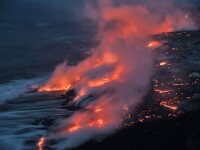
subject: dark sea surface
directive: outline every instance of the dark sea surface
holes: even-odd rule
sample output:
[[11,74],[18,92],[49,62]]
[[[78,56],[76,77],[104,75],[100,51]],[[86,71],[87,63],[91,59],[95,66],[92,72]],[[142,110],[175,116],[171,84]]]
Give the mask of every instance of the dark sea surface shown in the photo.
[[23,88],[38,81],[45,76],[47,76],[52,72],[56,65],[66,60],[73,64],[84,57],[84,52],[90,49],[91,45],[92,25],[87,21],[82,20],[77,12],[76,13],[83,1],[77,0],[71,1],[73,0],[42,0],[0,0],[0,99],[10,95],[11,93],[5,95],[5,91],[15,91],[21,88]]
[[88,51],[95,46],[95,42],[93,42],[94,29],[94,24],[87,19],[84,19],[80,8],[83,8],[83,0],[0,0],[0,150],[18,150],[37,149],[37,141],[48,131],[41,126],[35,125],[35,120],[55,115],[67,115],[70,113],[64,109],[60,109],[60,104],[64,102],[62,99],[57,100],[61,93],[44,94],[42,93],[28,93],[27,91],[30,89],[31,85],[40,85],[47,81],[50,76],[57,65],[67,60],[69,65],[75,65],[81,60],[88,56],[87,50]]

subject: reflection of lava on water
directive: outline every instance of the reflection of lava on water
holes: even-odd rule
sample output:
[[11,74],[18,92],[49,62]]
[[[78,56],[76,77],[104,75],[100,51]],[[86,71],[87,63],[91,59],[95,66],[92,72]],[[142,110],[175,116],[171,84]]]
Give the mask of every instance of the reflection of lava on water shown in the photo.
[[[170,32],[183,27],[187,26],[189,18],[184,18],[185,14],[174,12],[173,15],[167,14],[163,15],[152,12],[147,8],[142,6],[115,6],[111,1],[109,2],[99,0],[99,6],[101,11],[93,13],[99,15],[100,21],[98,25],[98,37],[101,42],[95,49],[91,55],[76,66],[70,66],[65,63],[58,66],[50,79],[44,86],[40,87],[38,92],[65,91],[64,98],[67,98],[65,105],[72,106],[81,110],[74,113],[71,117],[60,120],[56,128],[56,132],[51,133],[49,137],[54,138],[66,137],[65,146],[73,147],[76,146],[77,139],[82,139],[83,134],[87,131],[87,140],[99,134],[104,133],[108,134],[117,128],[134,124],[134,122],[143,122],[149,119],[158,119],[162,118],[162,114],[154,114],[154,108],[142,111],[142,115],[138,115],[136,120],[133,113],[139,105],[148,91],[148,86],[151,75],[153,61],[152,54],[158,52],[149,50],[152,48],[158,48],[162,44],[157,40],[150,41],[150,35],[154,34],[158,34],[162,32]],[[155,75],[154,81],[154,91],[155,99],[159,102],[157,107],[165,107],[169,113],[180,114],[178,101],[174,101],[175,97],[179,96],[181,89],[178,90],[173,87],[177,84],[181,85],[185,83],[177,83],[171,79],[161,82],[158,76]],[[173,68],[173,63],[162,59],[154,68],[158,73]],[[45,140],[41,138],[38,144],[40,150]],[[170,99],[168,102],[166,99]],[[68,93],[70,90],[71,94]]]

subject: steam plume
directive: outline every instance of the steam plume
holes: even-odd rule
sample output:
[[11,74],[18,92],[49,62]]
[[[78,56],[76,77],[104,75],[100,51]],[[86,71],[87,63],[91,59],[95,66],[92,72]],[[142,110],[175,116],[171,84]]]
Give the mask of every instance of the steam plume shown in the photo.
[[[72,148],[92,138],[102,134],[109,134],[115,131],[118,126],[124,122],[123,118],[124,112],[130,111],[141,101],[148,90],[148,85],[150,80],[152,68],[152,64],[153,57],[151,53],[151,46],[147,46],[151,39],[150,40],[150,35],[165,32],[169,32],[177,30],[196,28],[195,24],[191,21],[190,17],[186,17],[187,13],[175,9],[173,3],[167,0],[155,0],[153,5],[149,0],[137,2],[139,3],[124,4],[123,1],[105,0],[98,0],[97,5],[87,4],[86,9],[87,15],[92,19],[98,23],[98,32],[97,37],[101,43],[95,49],[90,57],[86,59],[76,66],[69,66],[65,63],[58,66],[47,84],[40,88],[41,91],[68,90],[72,88],[76,89],[77,97],[73,99],[75,104],[87,108],[87,110],[77,112],[69,118],[58,123],[57,132],[51,134],[50,138],[55,137],[64,139],[64,141],[59,143],[57,149]],[[91,96],[92,94],[93,100],[84,102],[84,98]]]

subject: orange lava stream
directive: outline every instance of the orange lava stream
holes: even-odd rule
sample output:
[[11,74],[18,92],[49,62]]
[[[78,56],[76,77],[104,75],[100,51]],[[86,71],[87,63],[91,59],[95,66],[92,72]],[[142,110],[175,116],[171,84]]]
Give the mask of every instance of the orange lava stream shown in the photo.
[[160,105],[170,109],[173,110],[177,110],[178,108],[176,105],[168,103],[169,102],[163,101],[160,103]]
[[45,142],[45,138],[43,137],[42,136],[37,144],[38,148],[38,150],[43,150],[43,147]]
[[80,98],[85,96],[87,92],[87,91],[84,87],[83,90],[82,88],[74,99],[73,101],[75,102],[80,99]]
[[93,111],[96,113],[103,111],[103,109],[99,108],[98,108]]
[[88,85],[90,86],[88,87],[95,87],[102,86],[106,84],[120,79],[120,77],[125,68],[124,68],[121,66],[117,66],[117,67],[114,71],[109,77],[100,79],[93,80],[89,81]]
[[150,41],[146,47],[150,47],[155,48],[160,46],[162,44],[160,42],[156,41],[151,41],[151,43]]
[[73,126],[67,129],[67,132],[72,133],[76,132],[82,128],[95,127],[100,128],[104,127],[105,123],[103,119],[97,119],[93,120],[84,125],[80,125],[80,122],[75,122],[77,123]]
[[51,87],[53,88],[46,86],[39,88],[39,90],[37,91],[41,92],[45,92],[58,91],[66,91],[70,89],[71,87],[71,85],[68,85],[68,86],[61,88],[63,87],[57,87],[59,88],[55,87]]
[[102,119],[98,119],[94,121],[93,121],[90,123],[89,124],[90,127],[96,126],[94,127],[99,127],[99,128],[104,126],[104,121]]
[[155,91],[160,93],[161,94],[172,92],[174,90],[164,90],[154,89]]
[[73,132],[78,131],[81,127],[78,121],[77,123],[76,121],[76,125],[73,126],[68,129],[68,132]]
[[160,64],[158,65],[162,66],[166,66],[168,63],[164,61],[165,62],[160,62]]

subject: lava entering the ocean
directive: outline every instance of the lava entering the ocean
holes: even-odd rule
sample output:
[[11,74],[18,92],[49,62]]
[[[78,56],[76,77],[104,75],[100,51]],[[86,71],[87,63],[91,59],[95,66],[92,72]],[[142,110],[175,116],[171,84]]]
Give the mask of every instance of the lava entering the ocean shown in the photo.
[[[62,90],[67,91],[73,88],[77,94],[77,96],[73,98],[73,103],[85,109],[85,110],[76,112],[70,117],[61,121],[58,127],[59,131],[55,133],[52,133],[54,138],[59,137],[67,137],[64,143],[65,147],[73,147],[100,133],[108,133],[114,130],[123,123],[124,119],[123,118],[124,112],[129,111],[140,102],[147,91],[150,80],[153,62],[153,58],[150,49],[160,46],[160,43],[156,41],[151,41],[151,35],[163,32],[170,32],[183,27],[187,26],[189,18],[185,18],[185,13],[181,13],[179,10],[169,14],[162,12],[162,8],[157,10],[151,11],[151,6],[141,5],[143,4],[131,5],[118,5],[112,0],[98,0],[98,9],[90,5],[88,12],[95,14],[97,15],[95,16],[88,15],[98,22],[98,32],[97,37],[100,42],[91,55],[76,66],[70,66],[65,63],[62,64],[57,67],[49,81],[39,89],[40,92],[47,91],[55,91]],[[154,90],[160,93],[168,93],[172,90],[164,90],[156,89]],[[161,104],[172,109],[176,109],[176,107],[167,105],[167,103],[162,102]],[[77,144],[76,137],[83,140]],[[93,100],[86,101],[88,96]],[[166,65],[164,61],[160,66]],[[87,135],[83,135],[82,133],[87,133]],[[45,142],[42,139],[40,143]],[[85,138],[79,138],[83,136]]]

